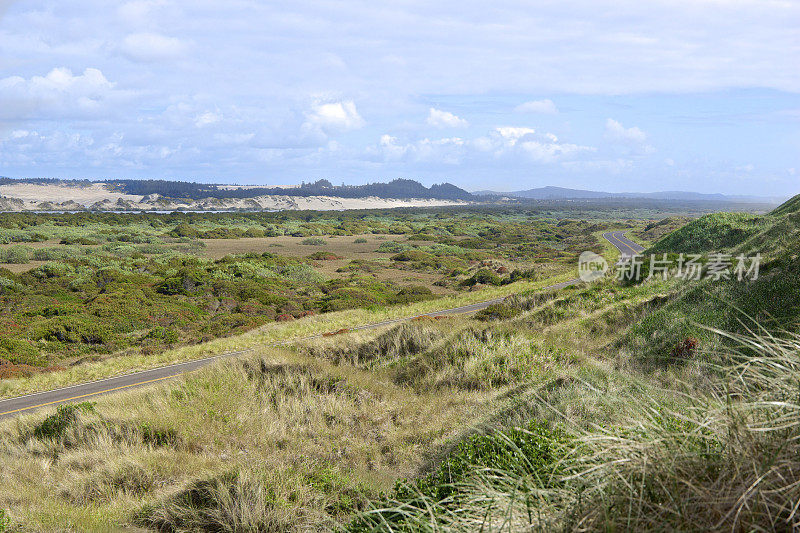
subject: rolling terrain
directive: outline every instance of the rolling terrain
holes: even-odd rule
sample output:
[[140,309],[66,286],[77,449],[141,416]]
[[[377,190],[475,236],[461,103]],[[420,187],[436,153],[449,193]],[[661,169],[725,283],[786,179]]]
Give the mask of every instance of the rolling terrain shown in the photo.
[[[791,304],[796,288],[796,199],[755,220],[722,214],[694,220],[646,246],[675,258],[683,250],[697,250],[705,259],[715,252],[762,253],[761,275],[756,279],[688,280],[658,276],[623,284],[610,275],[601,281],[550,290],[527,284],[471,314],[387,323],[375,329],[337,331],[331,316],[308,321],[308,339],[278,347],[258,336],[251,352],[219,361],[168,382],[5,420],[0,426],[3,465],[0,502],[17,529],[101,531],[111,529],[182,531],[346,530],[350,531],[607,530],[790,530],[797,525],[793,511],[800,500],[796,434],[800,426],[795,404],[800,346],[796,332],[800,311]],[[609,239],[638,250],[641,245],[608,228]],[[700,248],[697,242],[725,243],[724,249]]]
[[[0,399],[0,419],[46,407],[72,402],[158,382],[178,376],[184,373],[193,371],[224,358],[238,356],[252,350],[245,350],[222,354],[210,357],[109,378],[102,380],[14,398]],[[363,324],[347,329],[347,332],[369,329],[376,329],[410,320],[447,317],[454,315],[474,313],[504,303],[503,297],[452,308],[447,308],[403,319],[396,319],[370,324]],[[605,233],[603,237],[618,250],[620,255],[629,255],[637,253],[644,248],[625,238],[624,232]],[[580,279],[573,279],[542,287],[542,291],[557,290],[579,283]],[[298,340],[307,340],[323,338],[325,334],[322,333]],[[291,340],[282,342],[274,346],[290,344]]]

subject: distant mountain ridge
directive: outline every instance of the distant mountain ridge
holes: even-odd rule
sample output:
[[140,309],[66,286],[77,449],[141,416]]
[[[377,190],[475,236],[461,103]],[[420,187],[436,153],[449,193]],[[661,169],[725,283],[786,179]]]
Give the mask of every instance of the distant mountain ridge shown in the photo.
[[638,198],[660,200],[686,200],[709,201],[766,201],[778,203],[784,199],[738,195],[711,194],[683,191],[664,191],[648,193],[626,192],[616,193],[566,188],[554,186],[543,187],[511,192],[477,191],[473,192],[473,196],[502,196],[543,200],[566,199],[590,199],[613,198]]

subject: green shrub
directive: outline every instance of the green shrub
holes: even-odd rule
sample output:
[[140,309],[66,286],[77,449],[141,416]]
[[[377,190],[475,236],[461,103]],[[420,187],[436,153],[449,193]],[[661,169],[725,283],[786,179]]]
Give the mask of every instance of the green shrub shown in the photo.
[[103,344],[111,338],[111,332],[108,325],[97,320],[93,317],[57,316],[35,326],[31,334],[32,339],[71,344],[83,343],[81,344],[96,345]]
[[508,277],[502,280],[502,284],[508,284],[516,282],[524,279],[531,280],[538,280],[538,276],[537,272],[533,269],[521,270],[515,268],[508,276]]
[[46,418],[34,428],[32,433],[35,438],[41,440],[58,440],[64,437],[66,431],[75,421],[79,413],[86,413],[95,412],[95,403],[89,402],[64,405],[58,406],[56,412]]
[[318,246],[324,245],[326,244],[324,240],[324,239],[319,238],[315,238],[311,237],[313,238],[306,238],[301,241],[301,244],[305,245]]
[[15,364],[25,364],[35,366],[42,366],[47,363],[41,357],[38,349],[33,346],[25,340],[6,337],[0,338],[0,357],[9,361]]
[[220,227],[200,233],[200,238],[209,239],[237,239],[245,236],[245,232],[239,228],[234,228]]
[[0,263],[13,264],[24,264],[29,262],[31,253],[29,248],[22,246],[11,246],[11,247],[0,249]]
[[471,277],[461,282],[462,286],[473,286],[477,284],[497,285],[501,285],[502,281],[496,273],[486,268],[479,270]]
[[493,304],[477,312],[474,316],[474,318],[481,321],[502,320],[512,318],[520,314],[521,313],[520,309],[503,304]]
[[444,508],[459,509],[459,493],[463,485],[471,479],[481,476],[491,484],[493,472],[500,472],[504,475],[516,475],[543,488],[548,488],[557,483],[556,478],[565,471],[561,463],[567,439],[561,434],[538,422],[531,422],[525,427],[485,434],[476,434],[459,443],[433,472],[415,480],[398,480],[391,495],[373,504],[372,509],[358,516],[347,527],[347,531],[412,531],[420,518],[445,512]]
[[65,245],[82,245],[86,246],[99,244],[94,240],[84,237],[65,237],[61,239],[60,244]]
[[409,261],[420,262],[427,262],[433,260],[434,256],[428,253],[418,250],[406,250],[395,255],[390,258],[394,261],[405,262]]
[[422,286],[409,286],[401,289],[393,296],[389,299],[389,303],[396,304],[405,304],[430,299],[434,297],[433,292],[428,287]]
[[174,329],[170,328],[166,328],[162,326],[158,326],[151,329],[145,337],[146,338],[161,340],[165,343],[170,344],[175,344],[178,340],[178,333]]
[[4,509],[0,509],[0,533],[5,533],[8,529],[11,523],[11,520],[7,513]]
[[245,231],[243,236],[249,238],[259,238],[264,237],[266,233],[263,229],[259,228],[251,227]]
[[194,227],[189,224],[185,223],[181,223],[176,226],[173,230],[169,232],[169,235],[173,237],[184,237],[197,238],[199,235],[199,231]]
[[62,260],[70,258],[75,258],[77,254],[77,251],[69,248],[54,248],[40,248],[32,251],[32,259],[39,261],[45,261]]
[[410,245],[394,241],[389,241],[381,243],[381,244],[376,251],[380,253],[392,253],[396,254],[401,252],[413,248]]
[[366,238],[356,238],[353,242],[356,244],[363,244],[368,242]]

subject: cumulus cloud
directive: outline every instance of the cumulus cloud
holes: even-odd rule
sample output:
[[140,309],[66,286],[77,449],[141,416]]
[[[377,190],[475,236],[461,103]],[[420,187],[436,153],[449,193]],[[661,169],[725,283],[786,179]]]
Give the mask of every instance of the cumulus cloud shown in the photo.
[[452,113],[440,110],[434,108],[430,108],[426,123],[430,125],[439,128],[461,128],[469,126],[468,121],[459,117]]
[[459,137],[454,137],[435,139],[426,138],[413,142],[402,143],[394,136],[383,134],[376,148],[368,148],[367,153],[388,161],[433,162],[455,165],[460,163],[466,154],[467,142]]
[[0,118],[8,120],[19,120],[40,112],[47,113],[47,119],[56,116],[73,116],[100,111],[104,103],[114,92],[115,84],[109,81],[98,68],[86,68],[82,74],[75,76],[69,68],[54,68],[46,76],[34,76],[28,79],[18,76],[12,76],[0,80]]
[[619,150],[626,151],[633,155],[640,155],[655,153],[655,148],[651,145],[647,143],[647,136],[645,132],[636,126],[627,128],[614,119],[608,118],[606,122],[604,135],[607,140],[617,145]]
[[121,19],[127,22],[135,24],[141,24],[146,22],[154,9],[165,4],[165,0],[134,0],[123,4],[118,9],[118,13]]
[[349,100],[340,102],[315,104],[308,116],[309,123],[326,131],[344,131],[357,129],[363,127],[365,122],[359,114],[353,101]]
[[69,68],[54,68],[45,76],[33,76],[29,81],[17,75],[0,80],[0,90],[21,90],[40,97],[49,97],[59,94],[71,93],[88,97],[98,96],[114,87],[114,84],[108,81],[99,69],[87,67],[81,75],[74,75]]
[[581,154],[594,152],[596,148],[569,143],[564,143],[551,133],[538,134],[533,128],[510,126],[495,128],[486,135],[472,139],[453,137],[434,139],[426,138],[411,142],[400,142],[397,137],[386,134],[381,137],[379,143],[367,151],[372,155],[377,155],[388,161],[434,162],[449,164],[458,164],[467,161],[486,164],[502,160],[507,163],[531,161],[543,164],[569,160]]
[[633,143],[640,144],[646,142],[647,137],[644,131],[637,127],[626,128],[619,122],[608,117],[605,127],[605,135],[607,139],[616,142]]
[[526,127],[510,127],[497,127],[491,134],[496,138],[500,138],[503,145],[512,146],[516,145],[519,141],[527,138],[531,140],[536,133],[534,129]]
[[177,38],[169,37],[155,33],[135,33],[125,37],[121,45],[121,50],[124,55],[133,61],[146,62],[152,62],[170,60],[180,57],[185,53],[188,47],[184,42]]
[[540,163],[550,163],[571,158],[583,153],[594,152],[596,148],[577,144],[560,142],[557,136],[551,133],[538,134],[533,128],[526,127],[507,126],[495,128],[488,136],[476,139],[473,144],[478,150],[493,153],[495,157],[510,156],[521,156]]
[[558,110],[553,101],[549,99],[544,99],[542,100],[529,101],[515,107],[515,111],[521,113],[557,114]]

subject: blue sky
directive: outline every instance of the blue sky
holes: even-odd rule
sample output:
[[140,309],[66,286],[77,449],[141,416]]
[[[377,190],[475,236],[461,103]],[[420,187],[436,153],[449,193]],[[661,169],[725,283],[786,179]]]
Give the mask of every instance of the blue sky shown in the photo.
[[800,2],[771,0],[505,1],[294,2],[133,0],[129,1],[0,1],[0,175],[19,177],[108,178],[156,178],[255,184],[291,184],[325,177],[336,183],[360,183],[406,177],[429,183],[448,181],[469,189],[515,190],[549,185],[617,191],[683,190],[779,196],[800,193]]

